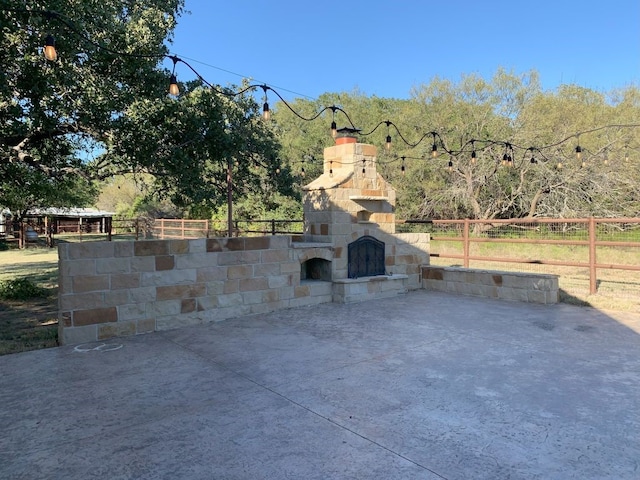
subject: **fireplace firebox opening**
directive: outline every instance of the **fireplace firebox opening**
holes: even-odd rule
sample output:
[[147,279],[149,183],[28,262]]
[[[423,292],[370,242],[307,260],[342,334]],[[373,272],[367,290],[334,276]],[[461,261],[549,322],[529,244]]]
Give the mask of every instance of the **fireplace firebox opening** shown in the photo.
[[385,275],[385,243],[371,236],[365,235],[356,240],[348,245],[348,278],[357,278],[370,276]]
[[331,262],[321,258],[311,258],[301,264],[301,280],[310,280],[331,281]]

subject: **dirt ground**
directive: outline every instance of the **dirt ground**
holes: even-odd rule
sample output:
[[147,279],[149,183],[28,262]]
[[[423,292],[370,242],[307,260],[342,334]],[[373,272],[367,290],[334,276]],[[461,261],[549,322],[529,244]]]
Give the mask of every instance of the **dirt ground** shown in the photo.
[[53,249],[34,248],[23,250],[10,250],[0,251],[0,280],[7,280],[17,278],[28,278],[38,285],[46,290],[46,296],[41,298],[34,298],[26,300],[0,300],[0,355],[56,346],[58,345],[57,338],[57,250]]
[[0,301],[0,355],[37,349],[53,347],[58,345],[57,334],[58,327],[57,314],[57,299],[54,293],[46,298],[34,299],[23,301]]

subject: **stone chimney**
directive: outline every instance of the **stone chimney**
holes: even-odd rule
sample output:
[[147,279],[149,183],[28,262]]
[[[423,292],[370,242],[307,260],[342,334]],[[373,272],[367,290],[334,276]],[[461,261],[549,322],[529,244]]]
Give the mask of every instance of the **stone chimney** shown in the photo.
[[304,187],[305,240],[338,244],[346,244],[363,235],[374,235],[377,230],[388,233],[395,233],[395,211],[396,191],[376,171],[377,148],[373,145],[358,143],[356,129],[340,129],[334,146],[325,148],[322,175]]

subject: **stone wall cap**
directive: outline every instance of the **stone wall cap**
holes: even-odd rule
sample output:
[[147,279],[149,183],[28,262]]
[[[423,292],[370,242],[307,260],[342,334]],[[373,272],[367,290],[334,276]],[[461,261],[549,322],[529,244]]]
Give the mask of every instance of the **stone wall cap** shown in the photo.
[[408,275],[404,274],[395,274],[393,275],[382,275],[354,278],[334,279],[332,283],[341,284],[346,284],[363,283],[379,281],[399,280],[408,279]]
[[333,243],[321,242],[292,242],[291,245],[292,248],[300,249],[309,248],[331,248],[333,247]]
[[350,198],[348,199],[355,201],[389,201],[389,197],[385,196],[360,195],[353,195],[348,197]]

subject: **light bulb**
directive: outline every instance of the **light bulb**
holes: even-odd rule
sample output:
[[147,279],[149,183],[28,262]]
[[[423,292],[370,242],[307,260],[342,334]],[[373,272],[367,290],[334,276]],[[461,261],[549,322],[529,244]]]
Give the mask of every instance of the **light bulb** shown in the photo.
[[174,96],[177,96],[179,93],[179,89],[176,77],[173,73],[170,78],[170,80],[169,93]]
[[55,46],[55,40],[52,35],[48,35],[45,40],[44,55],[47,60],[56,62],[57,58],[57,54]]

